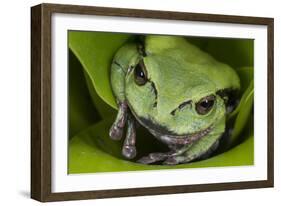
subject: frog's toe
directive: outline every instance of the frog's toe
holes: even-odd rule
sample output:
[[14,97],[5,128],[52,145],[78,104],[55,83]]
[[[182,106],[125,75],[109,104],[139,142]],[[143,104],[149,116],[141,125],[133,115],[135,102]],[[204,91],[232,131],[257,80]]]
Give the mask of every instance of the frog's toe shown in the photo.
[[136,154],[137,154],[136,149],[136,147],[132,145],[124,145],[122,151],[123,156],[127,158],[127,159],[131,159],[135,158]]
[[144,164],[149,164],[165,160],[167,158],[167,154],[163,153],[152,153],[147,156],[141,158],[136,162]]
[[118,127],[117,125],[113,124],[111,128],[110,127],[109,136],[112,138],[110,139],[116,140],[120,140],[122,138],[123,134],[123,128]]

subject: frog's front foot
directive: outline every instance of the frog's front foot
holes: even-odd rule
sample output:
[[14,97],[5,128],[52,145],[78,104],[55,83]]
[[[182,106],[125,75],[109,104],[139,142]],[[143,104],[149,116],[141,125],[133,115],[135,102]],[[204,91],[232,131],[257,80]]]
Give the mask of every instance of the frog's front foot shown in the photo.
[[122,138],[123,134],[123,128],[118,127],[117,125],[113,124],[111,128],[110,129],[109,136],[110,134],[111,139],[116,140],[120,140]]
[[131,159],[135,158],[135,157],[137,153],[135,145],[136,143],[136,126],[135,121],[133,117],[130,113],[128,113],[127,120],[127,130],[126,137],[123,144],[122,152],[123,156],[127,158],[127,159]]
[[126,101],[119,103],[119,107],[117,116],[115,120],[115,121],[111,127],[109,132],[109,136],[114,140],[119,140],[121,139],[123,135],[123,131],[126,123],[127,117],[127,113],[128,107]]

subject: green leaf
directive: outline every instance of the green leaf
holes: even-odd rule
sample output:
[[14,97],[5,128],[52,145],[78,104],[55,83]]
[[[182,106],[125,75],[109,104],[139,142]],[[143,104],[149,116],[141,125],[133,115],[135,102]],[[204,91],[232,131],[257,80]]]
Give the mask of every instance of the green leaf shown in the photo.
[[241,88],[241,92],[244,93],[249,86],[254,77],[254,71],[253,67],[240,67],[236,69],[237,74],[239,75]]
[[207,47],[205,50],[214,57],[218,60],[220,61],[228,64],[234,68],[236,68],[244,66],[253,66],[254,58],[254,40],[248,39],[239,39],[219,38],[209,38]]
[[[252,80],[247,90],[244,93],[240,101],[239,105],[236,110],[237,111],[234,111],[233,115],[237,115],[235,121],[234,126],[231,137],[231,144],[233,144],[238,141],[237,140],[237,139],[247,124],[248,121],[252,113],[252,110],[254,98],[254,84]],[[250,129],[253,130],[253,128]]]
[[69,97],[68,95],[69,101],[69,138],[70,138],[89,126],[98,121],[101,120],[100,115],[92,104],[85,81],[81,64],[71,51],[69,49]]
[[[112,59],[116,51],[120,46],[131,38],[131,35],[99,32],[85,32],[71,31],[69,34],[69,47],[77,57],[83,66],[86,82],[95,106],[101,116],[104,120],[90,127],[77,135],[70,141],[69,150],[69,173],[82,173],[144,170],[207,167],[225,166],[248,165],[253,164],[253,134],[244,131],[253,131],[253,126],[246,121],[252,117],[251,112],[253,101],[253,86],[249,88],[249,83],[253,78],[253,69],[248,67],[237,68],[244,65],[249,66],[253,64],[253,40],[232,40],[204,38],[205,39],[196,38],[190,39],[194,44],[198,45],[201,49],[206,50],[217,59],[229,64],[236,68],[241,80],[241,89],[243,96],[238,107],[231,116],[235,122],[232,140],[233,148],[225,152],[206,160],[185,164],[173,166],[151,165],[143,165],[130,161],[124,160],[121,154],[122,142],[116,142],[111,140],[108,135],[109,129],[113,121],[114,116],[113,111],[110,107],[116,108],[115,100],[111,91],[109,73]],[[163,145],[159,145],[155,138],[145,130],[138,130],[137,147],[139,156],[156,151],[155,148],[163,149]],[[243,141],[237,142],[239,136],[243,136]]]
[[228,119],[228,121],[234,121],[234,124],[232,133],[231,138],[228,145],[232,146],[236,144],[236,143],[240,141],[247,136],[246,134],[242,135],[241,134],[245,128],[247,130],[253,131],[253,119],[251,118],[253,115],[253,110],[252,112],[254,97],[254,92],[253,67],[241,67],[236,70],[240,78],[242,95],[239,104],[235,110],[230,115]]
[[186,37],[186,40],[192,44],[198,47],[202,50],[204,51],[208,44],[209,38],[195,37]]
[[98,112],[102,118],[106,118],[111,115],[116,113],[117,112],[116,109],[112,108],[112,107],[105,103],[105,101],[101,99],[101,98],[97,93],[88,74],[87,72],[84,72],[84,74],[90,95],[93,103]]
[[113,108],[117,108],[115,100],[113,96],[110,84],[110,67],[112,59],[117,50],[122,44],[129,39],[130,35],[126,34],[111,33],[99,32],[91,32],[69,31],[68,35],[69,39],[69,46],[70,48],[80,61],[92,84],[93,85],[92,90],[94,88],[99,97],[105,102]]
[[[69,149],[69,163],[68,172],[71,174],[83,173],[106,172],[126,171],[147,170],[169,169],[184,168],[216,167],[230,166],[253,165],[253,137],[250,137],[241,144],[226,152],[205,160],[191,163],[171,166],[157,165],[146,165],[140,164],[130,161],[124,160],[121,155],[121,144],[110,139],[108,135],[108,131],[112,123],[112,118],[103,121],[90,127],[83,132],[74,137],[70,142]],[[146,145],[142,143],[142,146],[138,146],[137,149],[139,151],[143,150]]]

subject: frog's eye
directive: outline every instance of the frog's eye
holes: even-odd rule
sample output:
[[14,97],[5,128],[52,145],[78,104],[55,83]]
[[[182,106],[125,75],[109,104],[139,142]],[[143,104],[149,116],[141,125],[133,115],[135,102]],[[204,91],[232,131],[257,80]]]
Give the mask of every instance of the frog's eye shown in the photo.
[[198,114],[202,115],[206,114],[211,110],[213,106],[215,101],[215,97],[214,95],[210,95],[210,96],[205,97],[200,100],[200,101],[196,103],[196,110]]
[[147,74],[143,60],[143,58],[136,66],[134,70],[134,76],[136,84],[140,85],[140,86],[145,84],[147,81]]

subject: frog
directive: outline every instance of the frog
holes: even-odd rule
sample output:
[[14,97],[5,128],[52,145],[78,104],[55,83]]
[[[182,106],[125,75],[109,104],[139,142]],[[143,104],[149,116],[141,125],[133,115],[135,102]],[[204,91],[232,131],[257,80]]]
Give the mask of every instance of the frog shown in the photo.
[[121,46],[115,54],[111,63],[110,76],[111,87],[117,104],[118,110],[115,120],[109,130],[109,135],[111,139],[118,141],[124,138],[122,149],[122,155],[127,159],[132,160],[137,156],[136,142],[137,138],[136,129],[138,124],[148,130],[154,137],[168,147],[168,152],[151,152],[135,161],[141,164],[153,164],[174,165],[187,163],[210,156],[219,146],[221,138],[226,131],[226,123],[227,115],[233,111],[239,100],[230,96],[235,91],[239,91],[240,87],[239,77],[233,68],[226,64],[217,60],[194,44],[185,37],[181,36],[157,35],[143,35],[138,40],[128,42]]

